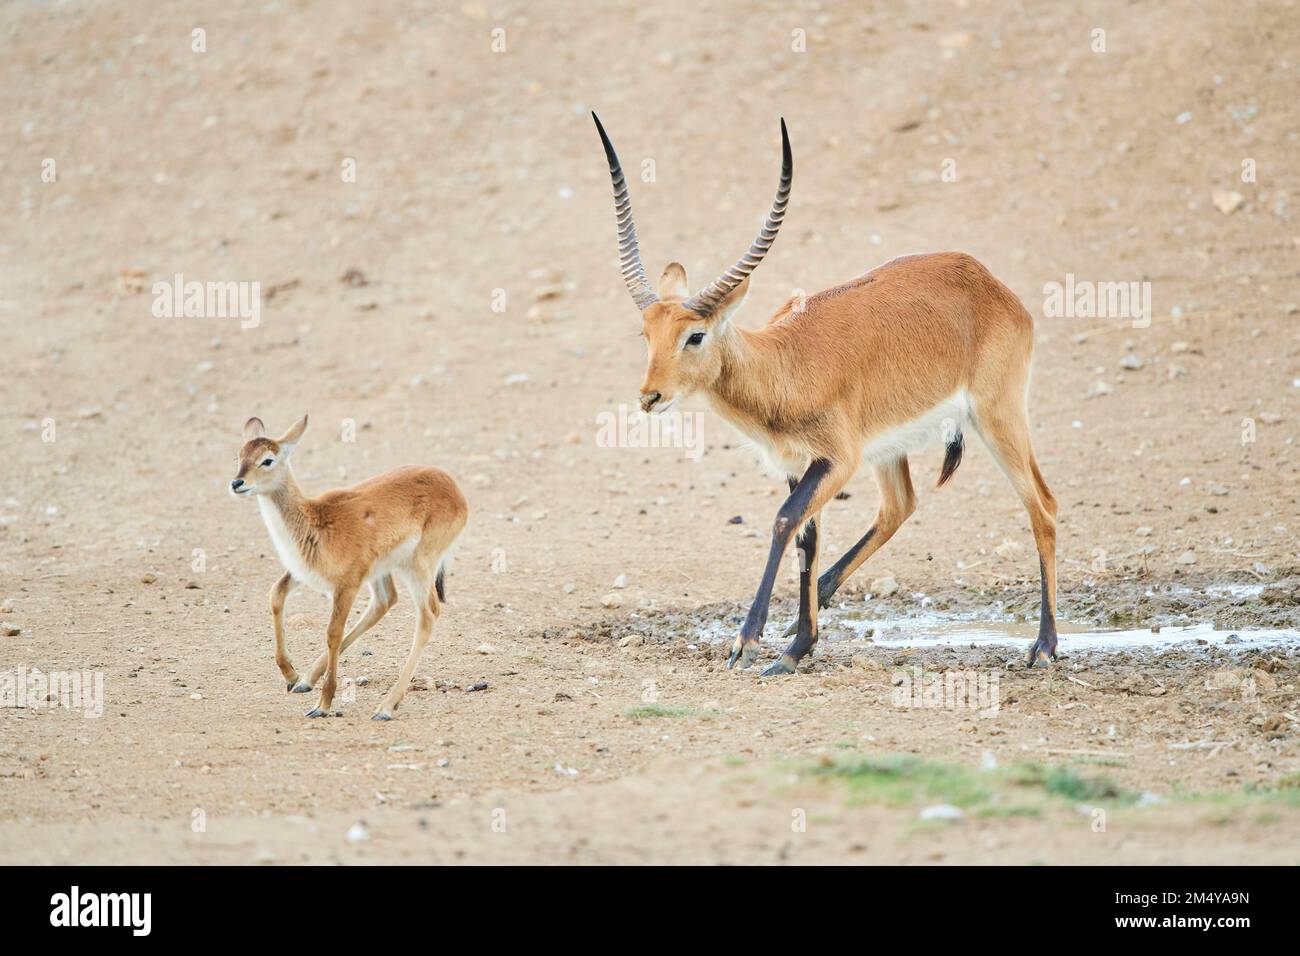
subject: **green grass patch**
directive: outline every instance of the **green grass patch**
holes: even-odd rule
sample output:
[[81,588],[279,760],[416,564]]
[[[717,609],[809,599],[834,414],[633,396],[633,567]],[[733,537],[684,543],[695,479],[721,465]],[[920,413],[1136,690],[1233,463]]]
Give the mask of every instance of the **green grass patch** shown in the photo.
[[699,716],[702,712],[693,708],[683,707],[670,707],[657,704],[649,704],[629,709],[625,712],[625,716],[636,719],[667,718],[680,717]]
[[1141,806],[1141,794],[1075,762],[1065,765],[1023,763],[986,770],[904,754],[867,754],[846,752],[837,748],[818,763],[804,762],[778,764],[778,771],[795,771],[799,776],[844,786],[850,802],[898,807],[915,807],[944,802],[958,807],[969,816],[989,819],[1034,818],[1080,805],[1130,809],[1137,813],[1172,805],[1203,805],[1207,813],[1203,821],[1209,825],[1224,825],[1244,818],[1262,826],[1280,821],[1291,808],[1300,809],[1300,774],[1287,775],[1266,785],[1252,784],[1228,790],[1189,792],[1174,784],[1169,800]]
[[1021,764],[1008,768],[983,770],[952,763],[930,761],[911,755],[886,754],[882,755],[844,754],[812,766],[803,765],[798,768],[815,779],[838,782],[847,788],[851,802],[904,806],[947,802],[972,815],[989,818],[1040,817],[1053,803],[1130,804],[1137,802],[1138,794],[1123,789],[1105,777],[1085,776],[1072,767]]
[[[1300,808],[1300,775],[1292,774],[1269,784],[1246,783],[1240,789],[1207,791],[1187,791],[1178,793],[1174,799],[1186,803],[1201,803],[1215,807],[1230,815],[1239,810],[1245,811],[1267,808]],[[1225,822],[1231,816],[1224,816]]]
[[1043,816],[1043,807],[1020,805],[993,805],[983,807],[976,811],[976,816],[983,818],[1037,818]]
[[944,802],[964,807],[984,803],[992,797],[993,792],[978,772],[958,765],[932,762],[908,755],[861,756],[855,755],[816,766],[811,772],[815,777],[840,781],[847,785],[855,800],[870,803],[883,803],[897,806],[926,800]]
[[1075,762],[1082,765],[1118,768],[1125,768],[1131,766],[1131,761],[1125,758],[1092,756],[1079,756],[1075,758]]
[[1062,765],[1046,766],[1034,764],[1019,764],[1012,768],[1010,774],[1012,782],[1022,786],[1041,787],[1047,792],[1075,802],[1094,803],[1105,801],[1129,804],[1136,802],[1140,795],[1123,789],[1105,777],[1084,777],[1071,767]]

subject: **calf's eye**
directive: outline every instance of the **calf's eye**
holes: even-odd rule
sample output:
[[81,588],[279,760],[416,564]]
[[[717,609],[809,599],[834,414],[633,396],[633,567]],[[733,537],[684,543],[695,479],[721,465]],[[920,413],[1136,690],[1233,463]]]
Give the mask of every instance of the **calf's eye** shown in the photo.
[[697,332],[690,335],[686,341],[686,347],[699,346],[704,340],[705,336],[705,332]]

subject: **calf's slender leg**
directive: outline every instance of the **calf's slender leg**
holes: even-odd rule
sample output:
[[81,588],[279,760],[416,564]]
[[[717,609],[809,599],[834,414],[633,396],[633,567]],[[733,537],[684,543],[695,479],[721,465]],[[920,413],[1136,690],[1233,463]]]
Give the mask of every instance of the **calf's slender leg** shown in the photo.
[[[441,603],[432,577],[425,583],[413,577],[407,584],[417,608],[417,622],[411,648],[408,657],[398,678],[373,716],[374,720],[386,721],[392,719],[392,713],[404,697],[424,649],[430,638],[433,626],[441,610]],[[422,600],[421,589],[426,593]]]
[[276,663],[287,683],[287,689],[292,691],[299,677],[287,652],[283,623],[283,609],[288,596],[295,587],[295,582],[291,574],[285,573],[276,583],[271,590],[270,599],[273,624],[275,655]]
[[[397,603],[397,596],[391,576],[385,576],[371,583],[371,600],[364,615],[348,632],[343,638],[340,649],[340,654],[344,652],[383,617]],[[307,678],[298,680],[291,688],[293,692],[302,693],[309,692],[320,678],[328,665],[328,650],[317,658]]]
[[337,686],[338,661],[348,615],[359,588],[358,583],[339,584],[334,590],[331,616],[327,629],[327,668],[321,688],[317,706],[307,713],[306,717],[320,717],[327,716],[332,705]]

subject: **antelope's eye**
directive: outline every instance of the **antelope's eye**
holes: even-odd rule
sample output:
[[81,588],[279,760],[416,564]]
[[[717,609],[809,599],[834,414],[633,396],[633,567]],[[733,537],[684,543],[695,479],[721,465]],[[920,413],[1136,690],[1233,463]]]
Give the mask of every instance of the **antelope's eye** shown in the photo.
[[706,332],[694,332],[686,339],[686,346],[688,347],[699,346],[704,340]]
[[268,458],[263,460],[261,464],[262,467],[269,467],[274,464],[274,459]]

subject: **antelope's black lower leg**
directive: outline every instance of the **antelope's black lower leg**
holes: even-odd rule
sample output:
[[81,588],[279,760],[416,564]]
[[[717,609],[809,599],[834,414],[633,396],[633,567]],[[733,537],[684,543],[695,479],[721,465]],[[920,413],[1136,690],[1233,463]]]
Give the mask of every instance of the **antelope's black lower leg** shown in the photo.
[[766,619],[773,586],[783,553],[794,534],[821,505],[843,482],[843,478],[834,488],[828,477],[832,471],[832,463],[825,459],[816,459],[810,466],[781,507],[774,525],[772,541],[768,559],[761,582],[740,634],[734,643],[727,665],[732,668],[739,659],[742,667],[750,666],[758,655],[759,644]]
[[871,543],[878,533],[878,525],[874,525],[824,573],[817,580],[817,591],[819,607],[824,608],[828,606],[831,600],[840,587],[859,565],[858,557]]
[[[834,595],[865,558],[864,552],[877,535],[879,525],[873,525],[857,542],[828,569],[817,578],[817,609],[824,609],[828,607]],[[782,636],[787,637],[796,633],[802,619],[798,618],[787,627]]]
[[[828,608],[833,596],[844,583],[865,561],[888,541],[915,510],[916,501],[907,460],[905,457],[876,467],[876,477],[881,496],[880,507],[875,521],[865,534],[819,577],[817,583],[818,608]],[[790,624],[783,637],[797,633],[798,620]]]
[[1041,605],[1039,634],[1028,655],[1027,665],[1048,664],[1057,657],[1058,639],[1056,624],[1056,517],[1058,505],[1039,468],[1033,451],[1021,393],[1014,390],[985,400],[982,408],[978,403],[975,419],[980,434],[1010,480],[1026,509],[1040,560],[1040,583]]
[[778,660],[763,671],[761,676],[794,673],[798,664],[814,647],[818,638],[818,612],[820,605],[817,594],[818,529],[816,515],[809,518],[796,540],[798,557],[800,562],[799,608],[794,638]]
[[1055,616],[1054,602],[1049,591],[1048,576],[1044,560],[1040,556],[1040,624],[1037,638],[1028,655],[1027,666],[1032,667],[1037,663],[1047,664],[1057,658],[1058,638]]

